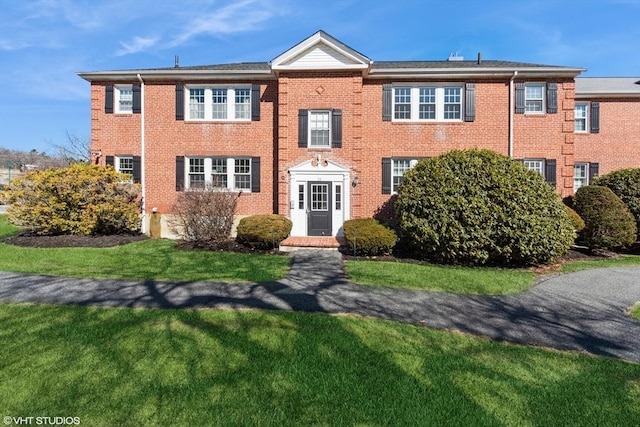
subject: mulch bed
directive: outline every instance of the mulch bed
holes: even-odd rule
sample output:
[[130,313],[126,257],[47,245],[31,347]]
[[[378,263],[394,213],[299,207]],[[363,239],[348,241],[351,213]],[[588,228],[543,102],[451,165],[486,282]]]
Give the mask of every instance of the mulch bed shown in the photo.
[[50,248],[71,247],[80,247],[101,248],[117,246],[148,239],[146,235],[141,234],[121,235],[97,236],[63,235],[58,235],[52,236],[46,235],[42,236],[29,233],[19,233],[19,234],[2,239],[3,243],[24,247]]

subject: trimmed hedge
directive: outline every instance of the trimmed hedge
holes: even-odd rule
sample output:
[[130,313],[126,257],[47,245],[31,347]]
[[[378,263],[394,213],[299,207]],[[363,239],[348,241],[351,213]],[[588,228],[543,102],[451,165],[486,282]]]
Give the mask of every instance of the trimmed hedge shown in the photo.
[[569,217],[570,218],[573,225],[575,231],[578,232],[585,228],[585,223],[584,221],[575,210],[568,206],[566,206],[566,210]]
[[640,240],[640,168],[628,168],[615,171],[600,177],[595,180],[594,185],[605,186],[612,190],[627,206],[632,214],[635,218],[637,233],[637,239]]
[[506,265],[523,265],[550,262],[563,255],[574,242],[575,232],[564,205],[554,189],[546,183],[541,175],[524,167],[521,163],[489,150],[455,150],[440,156],[421,160],[416,166],[405,174],[395,204],[398,223],[409,249],[417,257],[443,263],[475,265],[491,264]]
[[241,218],[237,228],[237,235],[236,240],[240,243],[254,248],[263,249],[275,249],[291,233],[292,223],[289,219],[279,215],[273,214],[257,215]]
[[139,232],[140,226],[140,185],[128,182],[130,177],[113,169],[82,163],[77,163],[66,168],[39,170],[32,171],[14,180],[2,193],[2,197],[10,205],[7,212],[8,221],[16,225],[27,228],[37,234],[48,235],[70,234],[77,235],[108,235]]
[[579,236],[581,241],[592,249],[611,249],[629,246],[635,242],[637,232],[634,217],[621,199],[608,188],[603,186],[590,185],[577,189],[574,200],[575,209],[585,222],[585,228],[581,231]]
[[375,219],[371,218],[355,219],[345,221],[343,227],[343,232],[350,252],[360,255],[371,256],[390,254],[397,240],[396,233]]

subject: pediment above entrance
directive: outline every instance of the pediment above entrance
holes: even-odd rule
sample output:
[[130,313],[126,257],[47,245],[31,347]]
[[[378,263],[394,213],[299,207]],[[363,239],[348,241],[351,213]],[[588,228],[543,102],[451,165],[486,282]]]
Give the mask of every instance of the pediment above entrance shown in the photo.
[[318,160],[317,156],[316,158],[303,162],[289,169],[290,173],[322,172],[329,173],[349,173],[350,169],[342,166],[332,161],[324,159],[321,156]]

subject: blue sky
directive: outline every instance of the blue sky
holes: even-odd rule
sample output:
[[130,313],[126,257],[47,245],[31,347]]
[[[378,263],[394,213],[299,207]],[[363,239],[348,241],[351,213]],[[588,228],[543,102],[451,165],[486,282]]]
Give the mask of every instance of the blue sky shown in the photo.
[[77,76],[75,72],[173,66],[175,54],[183,66],[249,61],[269,61],[318,30],[323,30],[375,61],[392,60],[443,60],[453,51],[471,60],[481,51],[484,58],[581,67],[589,69],[583,76],[640,77],[640,0],[329,0],[317,1],[295,0],[0,0],[0,148],[55,153],[52,144],[64,144],[66,131],[81,137],[90,136],[89,83]]

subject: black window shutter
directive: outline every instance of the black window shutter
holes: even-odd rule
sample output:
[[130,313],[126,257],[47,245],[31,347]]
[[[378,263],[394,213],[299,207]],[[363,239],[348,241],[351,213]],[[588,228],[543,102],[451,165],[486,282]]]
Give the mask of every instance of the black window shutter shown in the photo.
[[599,119],[600,115],[599,110],[599,102],[591,102],[590,107],[590,129],[591,133],[599,133]]
[[184,189],[185,164],[185,156],[176,156],[176,191],[183,191]]
[[383,121],[392,121],[392,84],[383,84],[383,95],[382,118]]
[[515,88],[515,114],[523,114],[525,111],[525,83],[516,83]]
[[554,159],[546,159],[545,162],[545,178],[546,182],[550,184],[551,186],[555,188],[556,184],[556,160]]
[[176,120],[184,120],[184,88],[183,84],[176,84]]
[[133,102],[132,107],[132,113],[137,114],[141,113],[141,85],[139,84],[134,84],[132,87]]
[[392,187],[391,178],[391,158],[382,158],[382,194],[391,194]]
[[308,110],[300,109],[298,119],[298,147],[302,148],[306,148],[308,144]]
[[547,113],[553,114],[557,113],[557,83],[547,83],[546,91],[547,97]]
[[589,184],[592,184],[593,180],[598,176],[599,172],[599,163],[590,163],[589,166]]
[[114,89],[113,85],[107,85],[105,88],[105,113],[110,114],[108,113],[113,113],[114,90]]
[[331,144],[332,148],[342,148],[342,109],[333,109],[332,112],[332,120],[331,127],[332,136],[331,134],[332,139]]
[[251,109],[252,121],[260,121],[260,92],[261,88],[259,84],[253,84],[251,94]]
[[465,111],[464,122],[471,122],[475,121],[475,84],[471,83],[465,83]]
[[140,183],[141,181],[141,156],[133,156],[133,179],[134,183]]
[[259,193],[261,189],[260,186],[260,157],[251,157],[251,192],[255,193]]
[[106,156],[105,162],[106,160],[106,165],[114,167],[115,160],[114,156]]

